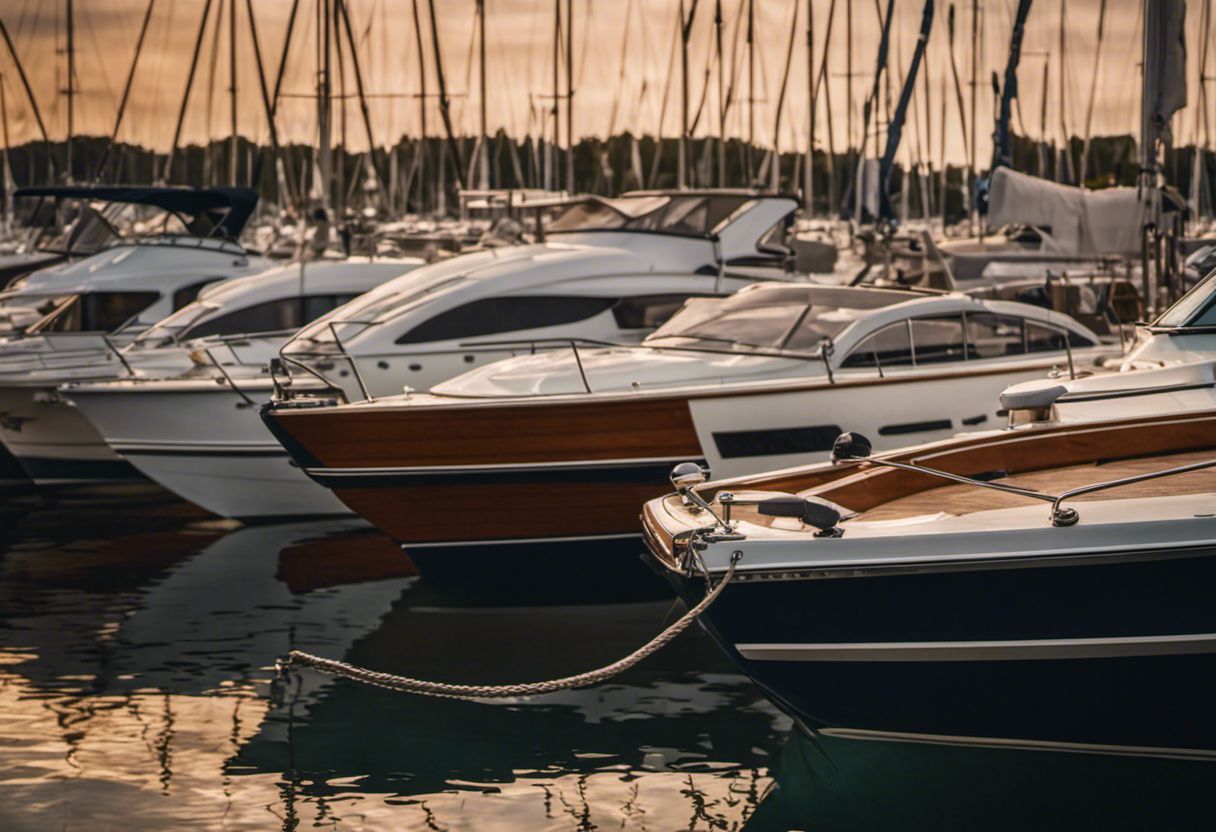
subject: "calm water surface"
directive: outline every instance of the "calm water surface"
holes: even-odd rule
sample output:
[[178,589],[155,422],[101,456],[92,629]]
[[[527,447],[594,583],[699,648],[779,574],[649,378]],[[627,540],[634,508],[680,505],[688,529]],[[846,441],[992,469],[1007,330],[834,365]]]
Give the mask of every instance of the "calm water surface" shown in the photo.
[[0,829],[206,829],[745,830],[887,828],[1209,828],[1216,813],[1216,762],[1143,755],[1056,753],[886,741],[857,736],[804,737],[745,680],[702,633],[693,632],[607,685],[526,700],[483,704],[403,696],[303,672],[276,683],[273,660],[294,647],[393,672],[459,682],[509,682],[565,675],[613,661],[646,641],[677,613],[669,602],[508,609],[455,607],[419,584],[396,549],[357,521],[325,521],[247,528],[213,519],[148,488],[14,498],[4,501],[0,604]]

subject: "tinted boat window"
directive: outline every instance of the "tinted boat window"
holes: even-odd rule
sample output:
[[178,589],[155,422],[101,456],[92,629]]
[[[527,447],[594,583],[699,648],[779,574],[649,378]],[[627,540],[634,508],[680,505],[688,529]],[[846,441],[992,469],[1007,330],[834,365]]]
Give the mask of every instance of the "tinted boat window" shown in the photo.
[[915,365],[960,361],[964,359],[964,350],[962,321],[960,317],[945,317],[943,318],[919,318],[911,320],[912,337]]
[[113,332],[143,311],[158,299],[159,294],[155,292],[95,292],[76,296],[29,329],[30,333],[49,332]]
[[1006,316],[987,313],[967,313],[966,318],[968,358],[983,359],[1019,355],[1025,352],[1023,337],[1023,319],[1013,316]]
[[615,199],[597,197],[576,203],[565,210],[545,227],[548,233],[618,230],[641,231],[686,236],[705,236],[742,206],[754,198],[749,195],[724,194],[720,195],[639,194]]
[[283,298],[232,311],[199,323],[182,334],[180,340],[214,336],[275,332],[297,329],[312,320],[353,299],[357,295],[343,294],[327,294],[301,297]]
[[652,328],[660,326],[679,310],[690,296],[682,294],[678,295],[660,295],[627,297],[620,300],[612,309],[618,325],[624,329]]
[[876,367],[909,366],[913,364],[912,344],[907,320],[887,325],[862,341],[842,363],[841,367]]
[[201,290],[215,281],[212,280],[205,280],[176,290],[173,295],[173,310],[177,311],[196,300]]
[[617,303],[616,299],[572,296],[526,296],[483,298],[441,313],[397,338],[397,344],[422,343],[550,327],[586,320],[611,308]]
[[[1028,352],[1040,352],[1065,351],[1065,335],[1063,331],[1050,328],[1030,321],[1026,321],[1026,343]],[[1093,346],[1094,342],[1076,333],[1068,332],[1069,344],[1074,348]]]

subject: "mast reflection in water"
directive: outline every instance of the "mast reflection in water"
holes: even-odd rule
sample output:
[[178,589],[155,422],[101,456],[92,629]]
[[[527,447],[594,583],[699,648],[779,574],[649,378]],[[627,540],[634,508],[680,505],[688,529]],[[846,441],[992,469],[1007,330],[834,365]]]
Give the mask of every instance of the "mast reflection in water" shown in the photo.
[[1214,764],[1204,760],[968,748],[842,736],[805,738],[740,675],[702,632],[694,631],[607,685],[543,697],[485,704],[403,696],[302,672],[273,685],[273,660],[293,647],[389,671],[460,682],[538,680],[610,662],[649,639],[673,615],[670,602],[530,608],[458,607],[418,585],[400,551],[355,519],[243,528],[202,515],[153,491],[136,490],[64,496],[54,503],[9,499],[0,567],[0,828],[303,828],[320,825],[418,829],[755,829],[1007,826],[1187,827],[1212,816]]

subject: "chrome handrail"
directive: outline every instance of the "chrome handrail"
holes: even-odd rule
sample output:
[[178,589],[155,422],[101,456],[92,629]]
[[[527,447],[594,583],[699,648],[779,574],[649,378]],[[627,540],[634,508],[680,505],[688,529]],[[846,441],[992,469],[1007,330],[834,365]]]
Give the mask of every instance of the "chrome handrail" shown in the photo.
[[[332,321],[327,323],[327,327],[331,333],[339,355],[343,356],[347,360],[364,400],[369,402],[374,401],[358,368],[353,356],[349,355],[342,344],[335,327],[336,323],[348,323],[348,321]],[[351,321],[355,323],[368,323],[360,321]]]
[[1075,525],[1079,520],[1079,514],[1074,508],[1060,508],[1064,501],[1078,496],[1145,481],[1216,467],[1216,460],[1195,463],[1083,486],[1055,495],[1017,486],[985,481],[912,463],[904,463],[878,457],[865,457],[857,461],[872,463],[879,466],[912,472],[953,482],[1044,501],[1052,504],[1050,519],[1053,526],[1062,527]]
[[204,348],[203,352],[227,382],[231,389],[241,397],[249,407],[256,407],[257,403],[242,390],[237,386],[235,382],[219,361],[214,356],[209,348]]

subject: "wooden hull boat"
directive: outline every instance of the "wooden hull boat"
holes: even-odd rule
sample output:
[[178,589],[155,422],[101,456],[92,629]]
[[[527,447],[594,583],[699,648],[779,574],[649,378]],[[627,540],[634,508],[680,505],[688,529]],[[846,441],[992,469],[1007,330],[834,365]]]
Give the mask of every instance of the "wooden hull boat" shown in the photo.
[[[708,508],[677,494],[647,504],[643,519],[648,546],[678,591],[690,604],[704,595],[706,576],[719,577],[737,560],[737,575],[701,620],[721,646],[779,705],[811,727],[1041,742],[1116,744],[1135,748],[1216,749],[1216,724],[1207,701],[1216,668],[1216,411],[1076,425],[1048,425],[923,446],[887,456],[693,487]],[[772,498],[835,507],[821,530],[790,516],[773,516]]]

